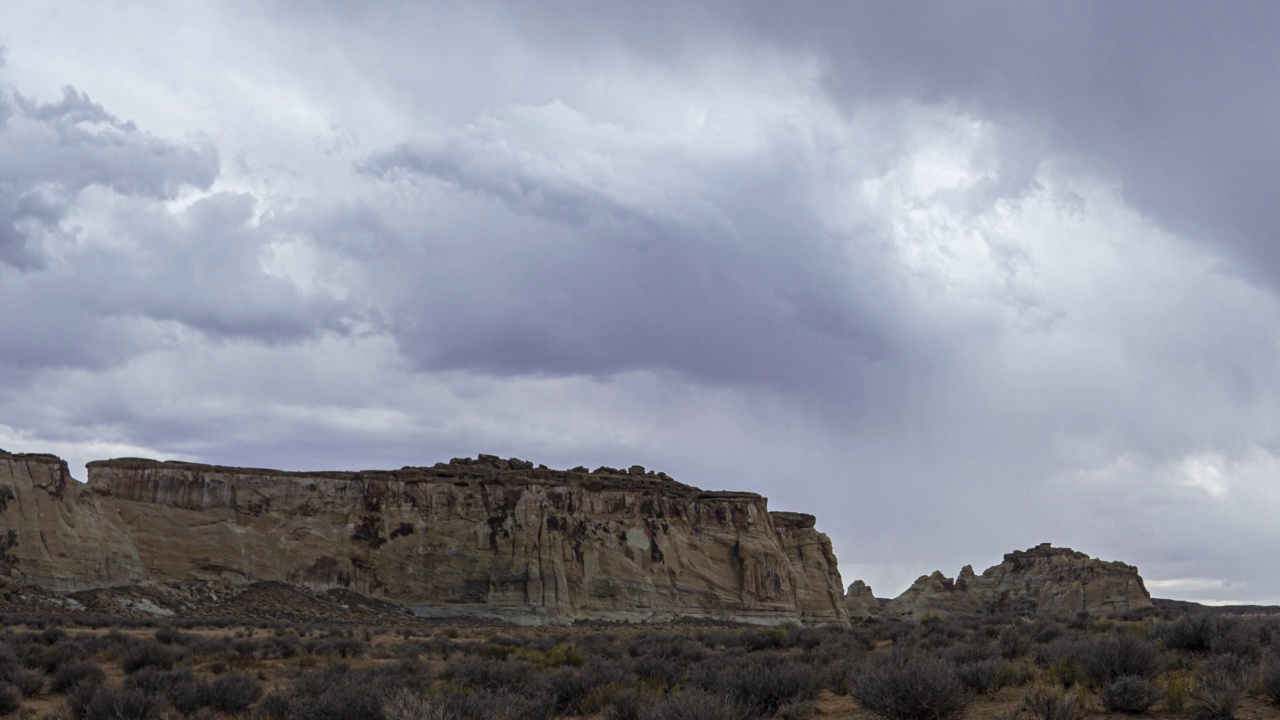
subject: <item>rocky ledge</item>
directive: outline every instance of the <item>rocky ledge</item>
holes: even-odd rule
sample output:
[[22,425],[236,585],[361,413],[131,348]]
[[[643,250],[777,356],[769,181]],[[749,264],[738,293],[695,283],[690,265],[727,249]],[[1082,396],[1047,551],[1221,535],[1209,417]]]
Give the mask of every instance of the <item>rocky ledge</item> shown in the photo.
[[[976,576],[971,566],[965,566],[954,580],[938,572],[919,578],[909,589],[886,605],[877,617],[896,619],[921,619],[925,617],[982,614],[1042,615],[1066,617],[1082,612],[1098,615],[1113,615],[1155,608],[1136,567],[1122,563],[1098,560],[1080,552],[1043,543],[1031,549],[1005,554],[1003,562]],[[847,598],[846,603],[852,616],[857,605]]]
[[848,617],[831,541],[816,529],[813,515],[768,511],[766,499],[753,493],[704,491],[641,467],[555,470],[525,461],[487,456],[390,471],[291,472],[127,458],[89,463],[87,484],[73,480],[64,461],[50,455],[0,453],[0,575],[53,591],[68,592],[149,582],[286,583],[315,590],[340,588],[402,604],[421,616],[481,616],[522,622],[629,621],[700,618],[762,623],[846,621]]

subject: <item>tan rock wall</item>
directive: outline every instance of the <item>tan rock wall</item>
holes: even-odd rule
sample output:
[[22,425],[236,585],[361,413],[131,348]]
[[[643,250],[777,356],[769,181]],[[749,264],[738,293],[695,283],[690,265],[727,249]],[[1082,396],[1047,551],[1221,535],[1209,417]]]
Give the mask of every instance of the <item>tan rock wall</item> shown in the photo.
[[425,614],[494,615],[524,621],[589,619],[644,620],[688,616],[767,622],[846,620],[836,564],[827,538],[789,513],[769,514],[766,499],[754,494],[705,492],[643,469],[564,472],[491,457],[388,472],[296,473],[126,459],[90,463],[88,485],[75,483],[57,458],[0,455],[0,492],[15,496],[0,513],[14,541],[6,550],[4,571],[50,588],[65,590],[150,580],[284,581],[317,588],[342,587],[409,605]]
[[930,615],[997,614],[1071,616],[1083,612],[1099,615],[1112,615],[1154,608],[1137,568],[1123,563],[1098,560],[1068,548],[1055,548],[1046,543],[1025,551],[1016,551],[1005,555],[1003,562],[977,575],[967,565],[954,581],[938,572],[920,578],[903,594],[888,603],[881,616],[886,618],[917,619]]

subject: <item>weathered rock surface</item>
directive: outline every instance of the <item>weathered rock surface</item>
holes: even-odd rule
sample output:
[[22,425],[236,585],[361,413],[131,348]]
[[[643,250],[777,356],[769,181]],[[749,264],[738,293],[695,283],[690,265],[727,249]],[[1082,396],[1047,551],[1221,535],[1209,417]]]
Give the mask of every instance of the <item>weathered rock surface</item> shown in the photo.
[[1083,611],[1099,615],[1111,615],[1154,607],[1137,568],[1123,563],[1098,560],[1068,548],[1057,548],[1045,543],[1028,550],[1005,554],[1003,562],[975,575],[971,566],[966,566],[954,581],[939,572],[920,577],[908,590],[888,603],[879,617],[903,619],[919,619],[929,615],[997,614],[1071,616]]
[[882,609],[882,602],[874,596],[871,588],[863,580],[857,580],[848,586],[844,599],[844,604],[850,619],[868,619],[878,614]]
[[61,593],[143,582],[247,583],[274,580],[313,589],[341,588],[403,604],[426,616],[474,615],[528,622],[587,619],[639,621],[689,617],[761,622],[848,620],[830,540],[815,529],[812,515],[768,512],[766,498],[750,493],[706,492],[641,468],[557,471],[522,461],[486,456],[393,471],[303,473],[130,459],[91,462],[87,485],[72,480],[63,461],[50,455],[15,455],[0,451],[0,574]]

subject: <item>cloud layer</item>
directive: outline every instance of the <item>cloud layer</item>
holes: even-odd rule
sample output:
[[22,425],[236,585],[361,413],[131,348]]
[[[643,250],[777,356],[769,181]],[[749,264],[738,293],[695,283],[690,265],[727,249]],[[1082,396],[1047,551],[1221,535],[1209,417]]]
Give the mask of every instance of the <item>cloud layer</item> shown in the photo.
[[21,11],[8,31],[0,97],[0,447],[58,452],[78,463],[106,454],[144,454],[291,468],[390,467],[489,451],[562,466],[646,464],[698,485],[765,492],[776,507],[817,512],[848,574],[892,595],[924,571],[996,563],[1001,553],[1047,540],[1138,564],[1160,594],[1192,599],[1280,602],[1271,557],[1280,445],[1275,368],[1280,338],[1268,186],[1280,149],[1272,135],[1275,10],[1259,2],[1212,14],[1197,6],[1077,4],[897,5],[871,11],[839,2],[746,11],[736,4],[563,3],[536,12],[502,2],[451,8],[276,3],[256,11],[85,11],[66,21],[53,8]]

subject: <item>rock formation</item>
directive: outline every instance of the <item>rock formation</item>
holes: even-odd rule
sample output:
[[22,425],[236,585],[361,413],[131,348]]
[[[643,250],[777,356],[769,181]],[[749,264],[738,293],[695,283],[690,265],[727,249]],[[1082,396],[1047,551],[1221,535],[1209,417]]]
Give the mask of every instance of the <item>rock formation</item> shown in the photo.
[[125,459],[91,462],[86,485],[72,479],[63,460],[50,456],[0,453],[0,575],[62,592],[143,582],[285,582],[314,589],[343,588],[406,605],[423,616],[475,615],[529,622],[562,622],[582,619],[634,621],[689,617],[758,622],[848,620],[830,540],[815,529],[813,516],[768,511],[766,498],[751,493],[706,492],[642,468],[557,471],[522,461],[487,456],[394,471],[292,472]]
[[875,597],[870,587],[861,580],[857,580],[848,586],[844,599],[844,604],[850,619],[868,619],[878,614],[882,608],[880,600]]
[[1154,608],[1137,568],[1120,562],[1101,561],[1067,548],[1056,548],[1046,543],[1028,550],[1005,554],[1003,562],[976,576],[971,566],[966,566],[954,581],[939,572],[920,577],[908,590],[888,603],[879,617],[895,619],[920,619],[929,615],[945,616],[971,614],[994,614],[1071,616],[1083,611],[1104,616]]

